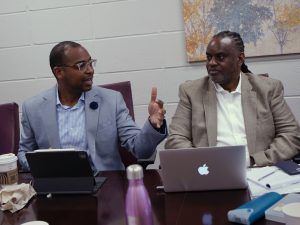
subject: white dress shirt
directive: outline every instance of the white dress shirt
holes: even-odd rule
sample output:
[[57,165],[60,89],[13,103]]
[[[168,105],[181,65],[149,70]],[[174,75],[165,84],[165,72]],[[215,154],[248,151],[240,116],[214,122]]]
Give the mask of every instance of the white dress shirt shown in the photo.
[[237,87],[235,91],[229,92],[225,90],[218,84],[214,83],[216,89],[217,103],[217,146],[240,145],[246,145],[246,158],[247,166],[251,165],[250,164],[249,152],[248,152],[246,135],[244,121],[242,106],[241,99],[241,81],[242,77],[240,76],[239,82]]

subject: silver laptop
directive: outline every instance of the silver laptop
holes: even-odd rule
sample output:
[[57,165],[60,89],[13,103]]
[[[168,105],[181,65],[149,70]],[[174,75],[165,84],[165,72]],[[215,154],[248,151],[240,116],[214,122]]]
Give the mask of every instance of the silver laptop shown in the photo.
[[244,145],[236,145],[234,146],[210,147],[204,147],[189,149],[175,149],[163,150],[159,152],[161,168],[161,175],[165,191],[168,192],[193,191],[212,190],[238,189],[247,188],[246,173],[246,152]]

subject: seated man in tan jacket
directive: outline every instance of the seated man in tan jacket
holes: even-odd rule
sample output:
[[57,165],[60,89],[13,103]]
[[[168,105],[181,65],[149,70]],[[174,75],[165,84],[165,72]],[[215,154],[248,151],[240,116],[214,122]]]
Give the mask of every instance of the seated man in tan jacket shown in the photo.
[[192,81],[188,81],[180,85],[179,92],[179,96],[180,100],[175,114],[170,125],[170,135],[165,145],[165,149],[182,148],[189,148],[205,146],[218,146],[242,144],[247,146],[247,155],[248,165],[264,166],[273,164],[280,160],[290,159],[300,152],[300,131],[299,126],[287,104],[284,99],[282,83],[277,80],[262,76],[253,75],[248,69],[245,63],[244,46],[243,41],[238,33],[228,31],[224,31],[215,35],[209,43],[207,47],[207,66],[208,75],[204,78]]

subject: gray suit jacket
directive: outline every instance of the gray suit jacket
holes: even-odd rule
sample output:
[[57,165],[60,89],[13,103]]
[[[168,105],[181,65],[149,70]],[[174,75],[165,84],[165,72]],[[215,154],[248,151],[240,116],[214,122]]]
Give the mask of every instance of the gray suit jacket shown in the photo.
[[[86,128],[88,147],[88,153],[95,167],[98,171],[109,170],[120,170],[124,169],[118,150],[118,143],[133,152],[133,154],[140,158],[147,158],[153,153],[156,147],[167,135],[167,130],[164,135],[155,130],[147,120],[143,128],[139,129],[128,113],[128,110],[121,94],[118,92],[94,86],[91,90],[85,93],[85,106]],[[46,91],[25,101],[22,107],[22,125],[20,145],[18,156],[20,163],[24,170],[28,170],[28,164],[25,157],[26,152],[38,149],[61,148],[58,131],[56,107],[56,86]],[[92,109],[89,107],[91,102],[98,102],[98,109]]]
[[[280,81],[265,77],[248,74],[242,74],[242,81],[241,85],[242,95],[242,104],[248,148],[250,155],[258,166],[271,165],[279,160],[290,159],[300,151],[300,130],[298,124],[286,103],[283,96],[283,87]],[[212,82],[209,77],[205,77],[194,81],[188,81],[180,85],[179,92],[179,96],[180,100],[175,114],[170,125],[169,130],[170,134],[166,143],[165,147],[169,149],[178,148],[185,148],[207,146],[215,146],[217,137],[217,104],[216,91]]]

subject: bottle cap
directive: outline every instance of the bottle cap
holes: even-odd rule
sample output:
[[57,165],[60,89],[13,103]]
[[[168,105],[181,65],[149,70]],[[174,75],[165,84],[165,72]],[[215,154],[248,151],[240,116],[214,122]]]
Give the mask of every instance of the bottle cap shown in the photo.
[[130,180],[136,179],[140,179],[143,178],[143,169],[140,165],[136,164],[135,164],[128,166],[126,170],[127,174],[127,178]]

